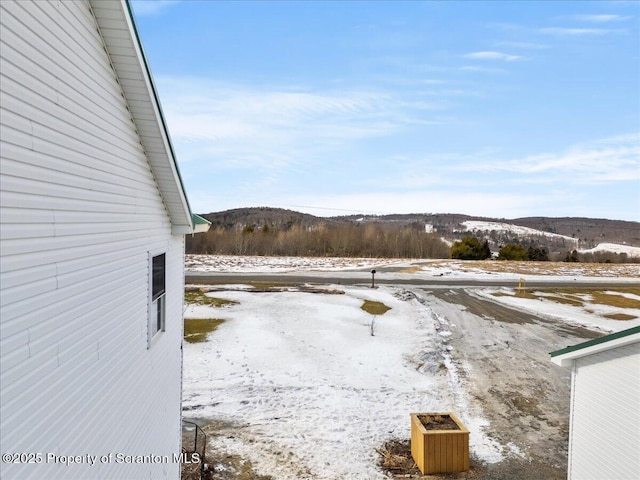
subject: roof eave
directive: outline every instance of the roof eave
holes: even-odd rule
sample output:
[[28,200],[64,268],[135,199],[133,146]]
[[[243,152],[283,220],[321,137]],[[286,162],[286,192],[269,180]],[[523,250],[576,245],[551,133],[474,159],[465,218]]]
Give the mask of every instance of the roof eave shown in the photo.
[[570,366],[577,359],[604,351],[640,342],[640,326],[638,326],[585,342],[559,350],[550,353],[552,362],[561,366]]
[[[137,30],[132,10],[128,0],[121,0],[117,2],[106,2],[99,0],[89,0],[96,21],[117,77],[126,77],[128,82],[120,82],[123,93],[149,162],[171,221],[173,234],[185,234],[194,232],[192,215],[168,130],[152,75]],[[135,57],[137,79],[132,79],[131,62],[121,62],[120,59],[130,60]],[[156,145],[153,150],[144,146],[152,144]],[[154,118],[154,122],[147,121],[150,116]],[[156,148],[161,145],[160,151]]]
[[210,228],[211,222],[204,218],[196,214],[192,214],[193,232],[191,233],[203,233],[207,232]]

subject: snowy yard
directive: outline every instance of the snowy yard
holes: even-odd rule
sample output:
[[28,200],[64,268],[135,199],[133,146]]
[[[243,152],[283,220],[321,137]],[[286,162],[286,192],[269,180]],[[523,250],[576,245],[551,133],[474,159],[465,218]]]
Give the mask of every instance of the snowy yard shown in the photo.
[[[419,371],[421,349],[436,334],[433,324],[411,304],[395,298],[390,291],[350,288],[344,294],[278,293],[217,292],[217,296],[238,301],[239,305],[220,312],[228,321],[213,334],[209,342],[185,346],[184,410],[189,416],[222,417],[237,424],[233,436],[218,438],[219,446],[253,460],[260,470],[280,478],[306,478],[303,472],[309,472],[309,478],[380,478],[375,466],[375,451],[388,437],[407,437],[410,412],[450,409],[454,403],[446,378],[437,368],[428,374]],[[371,315],[360,309],[364,299],[381,301],[393,309],[376,319],[375,336],[370,335]],[[207,316],[206,307],[192,307],[187,310],[188,317]],[[484,439],[478,437],[475,442],[479,447]]]
[[[316,285],[313,294],[294,287],[255,292],[245,285],[216,285],[210,296],[239,302],[219,308],[201,305],[187,305],[185,318],[221,318],[226,321],[202,343],[184,343],[183,415],[216,425],[210,432],[210,449],[221,454],[231,453],[251,461],[257,473],[280,479],[386,479],[377,466],[376,449],[389,439],[407,439],[410,434],[409,413],[454,410],[470,430],[471,455],[488,465],[510,457],[527,461],[538,458],[561,469],[567,453],[561,451],[568,419],[569,373],[548,361],[548,351],[585,340],[581,324],[604,333],[640,325],[640,309],[625,308],[636,320],[618,321],[602,318],[603,307],[593,309],[587,296],[582,307],[558,304],[549,299],[517,298],[510,289],[476,288],[471,291],[383,286],[374,290],[364,286]],[[293,270],[322,268],[329,270],[371,268],[364,260],[318,265],[307,259],[294,264],[271,260],[246,267],[240,259],[223,258],[217,266],[234,265],[234,270],[275,268]],[[365,300],[376,300],[392,309],[376,317],[373,337],[371,333],[372,316],[360,308]],[[480,313],[474,303],[497,306],[493,318]],[[189,269],[215,267],[213,259],[197,264],[192,257]],[[411,271],[411,262],[389,261],[387,265]],[[450,264],[429,268],[449,269],[456,277],[466,272]],[[505,401],[512,412],[497,412]],[[507,305],[522,311],[512,317]],[[506,427],[512,431],[507,437],[499,430]],[[624,293],[633,300],[640,300],[635,293]],[[527,312],[540,316],[537,322]]]

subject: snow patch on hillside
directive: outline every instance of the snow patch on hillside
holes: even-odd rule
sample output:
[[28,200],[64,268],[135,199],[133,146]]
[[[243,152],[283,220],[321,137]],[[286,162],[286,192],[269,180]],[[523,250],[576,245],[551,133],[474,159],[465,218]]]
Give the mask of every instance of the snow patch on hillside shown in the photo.
[[596,247],[589,249],[583,249],[577,250],[581,253],[591,253],[610,252],[620,254],[624,253],[631,257],[640,257],[640,247],[635,247],[626,245],[622,245],[610,243],[599,243]]
[[484,221],[466,221],[462,223],[468,231],[489,231],[506,232],[518,235],[541,236],[562,239],[574,242],[577,245],[578,240],[568,236],[543,231],[527,227],[505,223]]

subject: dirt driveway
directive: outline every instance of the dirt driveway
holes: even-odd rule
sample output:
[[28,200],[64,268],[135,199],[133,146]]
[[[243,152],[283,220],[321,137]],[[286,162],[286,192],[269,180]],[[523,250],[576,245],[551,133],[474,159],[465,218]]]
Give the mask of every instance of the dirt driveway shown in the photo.
[[511,447],[510,457],[505,461],[488,465],[482,477],[477,478],[507,479],[511,478],[566,479],[570,386],[570,370],[554,365],[549,359],[549,352],[602,335],[585,328],[547,319],[512,309],[473,295],[473,289],[431,290],[413,291],[419,301],[429,308],[440,329],[451,333],[442,337],[451,357],[450,375],[468,395],[468,408],[489,420],[485,432],[500,443]]

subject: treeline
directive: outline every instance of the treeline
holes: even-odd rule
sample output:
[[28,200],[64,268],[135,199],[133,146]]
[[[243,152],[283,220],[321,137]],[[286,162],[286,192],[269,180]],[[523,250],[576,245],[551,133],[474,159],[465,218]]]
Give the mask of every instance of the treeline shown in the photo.
[[560,261],[569,262],[600,263],[640,263],[640,257],[630,257],[625,253],[605,252],[607,251],[595,252],[587,252],[583,253],[573,250],[572,252],[568,252],[563,256],[552,256],[552,259]]
[[424,232],[424,225],[414,225],[400,227],[373,223],[361,224],[356,223],[328,224],[323,223],[313,226],[292,225],[285,228],[275,228],[268,225],[225,228],[221,227],[213,228],[206,233],[186,237],[186,253],[201,254],[253,255],[272,256],[366,257],[373,258],[449,258],[450,252],[449,246],[436,234]]
[[[464,237],[459,241],[455,242],[451,248],[451,258],[465,260],[484,260],[493,257],[487,240],[481,241],[476,237]],[[517,243],[510,243],[500,247],[498,255],[498,260],[535,261],[550,261],[548,248],[531,245],[527,248]]]
[[[581,253],[575,250],[564,253],[557,252],[549,253],[548,248],[529,244],[528,248],[515,242],[500,246],[497,258],[498,260],[515,261],[554,261],[596,263],[640,263],[640,258],[630,257],[626,253],[602,252],[593,252]],[[493,257],[487,240],[482,241],[476,237],[464,237],[460,241],[456,241],[451,248],[451,258],[463,260],[484,260]]]

